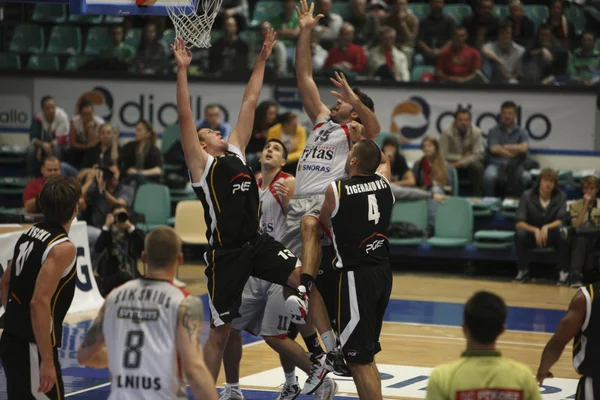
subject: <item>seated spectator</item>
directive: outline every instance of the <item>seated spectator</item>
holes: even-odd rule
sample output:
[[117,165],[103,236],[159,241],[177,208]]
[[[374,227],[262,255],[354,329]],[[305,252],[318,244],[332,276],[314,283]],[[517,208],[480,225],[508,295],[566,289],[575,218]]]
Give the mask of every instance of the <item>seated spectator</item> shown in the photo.
[[156,145],[157,135],[148,121],[142,120],[135,126],[135,140],[130,142],[123,146],[120,159],[121,169],[124,173],[124,181],[136,187],[146,182],[150,178],[154,178],[159,177],[162,173],[162,155],[159,149]]
[[566,284],[568,277],[568,265],[569,249],[568,242],[560,235],[560,227],[567,221],[566,194],[557,186],[558,176],[556,172],[548,167],[541,171],[538,182],[534,188],[526,190],[521,197],[516,215],[516,233],[514,237],[517,260],[518,275],[514,279],[522,283],[530,278],[528,255],[530,250],[538,248],[554,247],[557,253],[557,264],[559,271],[558,284]]
[[585,32],[582,36],[582,44],[580,48],[574,50],[569,60],[569,78],[571,82],[587,85],[593,85],[598,83],[600,79],[600,49],[595,48],[596,36],[591,32]]
[[241,73],[247,73],[248,57],[249,49],[248,44],[238,37],[238,29],[236,19],[230,17],[225,20],[224,29],[224,35],[213,43],[209,50],[209,72],[221,75]]
[[544,24],[548,24],[551,28],[554,36],[565,50],[568,50],[576,35],[573,24],[568,20],[563,11],[563,4],[562,0],[555,0],[551,2],[550,9],[550,15]]
[[512,0],[509,5],[509,15],[505,20],[510,23],[512,27],[513,39],[516,43],[526,48],[531,46],[535,40],[536,32],[536,27],[534,22],[528,17],[524,15],[523,4],[518,0]]
[[80,168],[82,159],[87,151],[95,147],[99,140],[98,132],[101,125],[105,123],[103,119],[95,114],[92,102],[88,100],[82,100],[78,107],[78,114],[71,119],[69,137],[69,147],[67,161],[76,168]]
[[208,129],[219,131],[223,139],[227,141],[232,130],[231,126],[227,122],[223,121],[223,114],[220,107],[215,104],[208,104],[204,109],[204,119],[199,120],[196,124],[197,130],[204,128],[210,128]]
[[482,140],[481,130],[471,122],[471,112],[467,109],[460,108],[456,111],[454,123],[445,129],[440,136],[440,148],[445,158],[451,165],[457,169],[459,180],[466,178],[471,182],[473,196],[480,197],[483,195],[483,156],[484,150]]
[[[287,75],[287,51],[284,44],[278,40],[274,44],[271,56],[267,60],[265,71],[265,75],[268,76],[283,77]],[[252,70],[262,49],[264,39],[268,33],[272,28],[270,23],[268,21],[264,21],[259,26],[259,31],[263,39],[263,40],[253,42],[250,46],[249,55],[249,60],[248,69]]]
[[325,63],[325,68],[329,69],[331,74],[334,70],[344,72],[349,78],[363,73],[366,69],[367,59],[364,48],[353,43],[354,33],[354,27],[348,23],[344,23],[341,28],[337,46],[330,49],[328,57]]
[[30,130],[30,135],[31,145],[28,149],[27,156],[27,171],[29,176],[34,176],[39,174],[40,164],[43,158],[53,155],[60,159],[62,154],[61,146],[66,146],[68,141],[69,127],[69,119],[64,109],[57,107],[56,102],[52,96],[44,96],[41,101],[42,112],[35,113]]
[[224,24],[227,24],[227,18],[234,18],[236,22],[236,26],[239,27],[239,31],[243,31],[247,28],[249,20],[249,7],[248,0],[223,0],[219,9],[217,20],[219,22],[215,28],[221,29],[222,27],[219,21],[223,21]]
[[125,272],[135,278],[140,276],[138,269],[138,261],[141,257],[144,246],[144,241],[145,235],[143,231],[137,228],[133,223],[126,207],[117,204],[107,215],[94,249],[98,257],[98,262],[96,267],[96,271],[103,281],[110,281],[112,277],[121,272]]
[[79,173],[79,179],[84,179],[86,175],[92,174],[94,177],[96,173],[95,168],[100,165],[104,165],[110,162],[116,163],[119,158],[119,143],[118,145],[119,134],[118,129],[114,129],[109,123],[105,123],[100,126],[99,131],[100,140],[97,145],[86,152],[81,163],[81,169]]
[[506,196],[518,196],[531,184],[531,175],[525,167],[526,156],[528,151],[528,132],[516,124],[517,105],[511,101],[506,101],[501,106],[500,123],[489,131],[487,143],[489,155],[488,164],[484,172],[484,196],[494,198],[497,194],[496,189],[503,186]]
[[473,47],[479,50],[484,44],[497,38],[500,19],[493,14],[493,8],[494,4],[492,0],[481,0],[475,14],[465,17],[463,21],[463,25],[467,31],[469,39],[468,44]]
[[[600,248],[600,237],[596,235],[594,236],[575,236],[572,240],[571,244],[570,263],[570,279],[572,287],[581,287],[583,280],[590,281],[595,280],[593,274],[595,261],[592,257],[592,253]],[[583,197],[571,204],[569,211],[571,220],[571,226],[575,228],[586,227],[600,227],[600,201],[597,196],[599,190],[598,179],[594,176],[585,176],[581,181]]]
[[408,62],[404,53],[397,49],[395,45],[396,35],[396,31],[392,28],[388,26],[384,26],[380,31],[379,38],[379,44],[368,51],[367,60],[368,58],[368,70],[370,76],[376,76],[384,80],[392,80],[398,82],[404,82],[410,79],[408,68]]
[[382,146],[382,151],[390,162],[391,176],[390,184],[397,186],[414,187],[416,183],[415,176],[408,166],[405,158],[400,151],[400,143],[396,137],[391,136],[384,139]]
[[454,19],[443,12],[444,0],[430,0],[430,13],[420,24],[416,43],[418,51],[424,59],[425,65],[435,65],[439,54],[446,47],[450,46],[456,27]]
[[156,22],[150,21],[144,27],[143,35],[133,64],[137,72],[145,74],[156,74],[160,75],[165,74],[168,66],[169,51],[165,44],[160,39]]
[[61,168],[60,161],[55,156],[51,155],[43,159],[41,165],[41,177],[32,179],[28,181],[24,189],[23,196],[22,196],[24,211],[27,213],[42,213],[38,203],[38,198],[47,179],[61,174]]
[[339,37],[341,27],[342,27],[343,20],[341,16],[332,12],[332,0],[317,0],[317,11],[315,15],[322,14],[323,16],[318,22],[313,29],[319,32],[320,36],[320,44],[326,49],[331,48]]
[[564,81],[567,74],[568,58],[568,54],[560,45],[553,35],[550,26],[543,24],[538,29],[538,38],[532,47],[525,52],[522,62],[523,66],[522,81],[533,84],[539,83],[544,84],[551,84]]
[[329,54],[320,44],[320,34],[317,30],[312,30],[311,35],[311,49],[313,72],[318,73],[322,72],[324,66]]
[[295,0],[283,0],[283,11],[279,14],[271,18],[269,21],[275,31],[276,31],[278,40],[280,40],[287,46],[295,46],[298,35],[300,31],[298,21],[298,15],[296,11],[296,4]]
[[466,44],[468,35],[464,27],[458,27],[455,31],[451,45],[441,50],[438,56],[436,67],[436,74],[440,82],[471,83],[484,82],[483,77],[480,70],[482,65],[480,54],[476,49]]
[[512,26],[508,23],[503,23],[498,30],[498,37],[496,41],[487,43],[483,46],[481,52],[487,59],[494,63],[488,76],[491,82],[496,83],[517,83],[522,70],[522,57],[525,52],[525,48],[515,43],[512,39]]
[[408,59],[412,60],[414,52],[415,41],[419,28],[419,21],[417,17],[408,10],[408,0],[395,0],[393,9],[390,12],[388,16],[384,21],[384,25],[390,26],[395,29],[397,34],[396,38],[399,49],[402,50]]
[[267,142],[273,139],[277,139],[283,143],[288,153],[287,162],[282,171],[295,175],[297,165],[305,146],[307,138],[307,133],[304,127],[299,124],[297,115],[291,112],[286,112],[279,117],[279,122],[268,130],[267,135]]
[[108,47],[101,50],[101,56],[105,58],[110,58],[115,59],[122,62],[126,64],[130,64],[133,60],[136,54],[136,51],[134,47],[124,42],[124,30],[123,26],[116,25],[111,29],[112,37],[112,44]]
[[278,108],[277,104],[270,100],[266,100],[258,104],[255,111],[255,116],[252,136],[246,148],[246,155],[247,163],[252,169],[256,170],[260,169],[259,160],[262,153],[262,150],[266,144],[268,130],[277,123],[277,118]]
[[371,0],[369,7],[369,14],[375,16],[378,21],[380,26],[383,26],[387,17],[388,7],[386,1],[382,0]]
[[373,14],[367,12],[367,0],[352,0],[352,16],[346,21],[355,27],[355,43],[361,46],[370,46],[375,44],[378,38],[379,22]]

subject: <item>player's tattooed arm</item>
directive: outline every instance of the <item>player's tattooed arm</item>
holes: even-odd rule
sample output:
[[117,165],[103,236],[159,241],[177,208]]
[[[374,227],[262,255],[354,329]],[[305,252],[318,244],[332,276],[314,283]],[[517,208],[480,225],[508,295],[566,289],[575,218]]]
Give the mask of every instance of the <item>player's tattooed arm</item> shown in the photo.
[[79,364],[95,368],[106,368],[108,364],[107,354],[104,339],[103,330],[103,326],[105,309],[105,305],[103,305],[94,321],[88,330],[78,351],[77,358]]
[[201,335],[203,320],[203,309],[201,301],[197,298],[192,296],[188,296],[181,302],[178,315],[178,327],[182,327],[187,334],[187,338],[191,343],[201,347]]

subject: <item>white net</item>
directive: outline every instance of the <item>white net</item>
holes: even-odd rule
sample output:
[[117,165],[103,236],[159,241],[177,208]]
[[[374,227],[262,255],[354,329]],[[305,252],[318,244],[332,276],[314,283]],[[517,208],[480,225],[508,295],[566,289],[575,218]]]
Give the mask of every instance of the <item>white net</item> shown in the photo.
[[210,47],[210,35],[211,29],[223,0],[191,0],[191,3],[181,0],[163,0],[169,16],[173,23],[175,28],[176,36],[184,39],[187,47],[191,47],[206,48]]

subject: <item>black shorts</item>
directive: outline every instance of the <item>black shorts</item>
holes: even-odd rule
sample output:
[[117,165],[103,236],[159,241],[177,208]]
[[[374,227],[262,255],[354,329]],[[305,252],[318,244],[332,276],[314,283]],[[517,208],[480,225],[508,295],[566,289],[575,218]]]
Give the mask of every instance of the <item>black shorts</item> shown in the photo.
[[379,340],[384,314],[390,298],[392,286],[392,273],[390,265],[384,266],[368,266],[351,271],[344,271],[339,275],[338,288],[339,301],[337,315],[337,328],[344,355],[348,363],[363,364],[371,363],[375,356],[381,349]]
[[[40,369],[41,359],[36,344],[21,340],[13,335],[4,333],[0,341],[0,357],[6,378],[8,399],[33,400],[37,398],[34,394],[38,394],[40,379]],[[54,362],[57,378],[57,384],[52,388],[50,392],[45,393],[46,397],[52,400],[64,399],[64,387],[62,377],[61,369],[58,358],[57,349],[53,349]]]
[[261,234],[242,248],[230,249],[211,249],[205,253],[205,259],[207,266],[205,273],[206,274],[212,321],[213,326],[220,326],[240,316],[238,311],[241,303],[243,290],[248,278],[252,276],[287,287],[288,278],[299,263],[297,258],[280,243],[267,234]]
[[579,400],[589,400],[600,399],[600,377],[596,377],[582,376],[579,381],[576,393],[575,398]]

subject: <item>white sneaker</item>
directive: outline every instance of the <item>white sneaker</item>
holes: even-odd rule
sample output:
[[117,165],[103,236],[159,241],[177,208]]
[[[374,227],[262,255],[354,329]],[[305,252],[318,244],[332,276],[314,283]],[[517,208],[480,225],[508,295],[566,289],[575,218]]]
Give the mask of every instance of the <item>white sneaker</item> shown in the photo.
[[185,283],[182,281],[175,277],[173,280],[173,284],[177,287],[179,288],[183,288],[186,287],[186,283]]
[[240,387],[237,387],[225,386],[223,390],[219,399],[220,400],[245,400],[242,392]]
[[315,393],[314,400],[330,400],[334,397],[338,390],[338,386],[336,382],[332,379],[330,377],[326,377],[323,381],[322,385],[319,388]]
[[565,271],[559,271],[559,278],[557,282],[557,285],[562,286],[566,286],[569,276],[569,272]]
[[300,387],[298,383],[297,376],[296,378],[296,382],[295,384],[291,384],[285,383],[282,388],[282,389],[277,398],[277,400],[294,400],[300,395],[301,391]]
[[327,354],[324,354],[312,361],[310,372],[302,390],[302,394],[309,395],[313,394],[321,385],[332,368],[333,367],[327,368]]
[[305,319],[307,315],[308,311],[308,298],[307,294],[299,291],[295,291],[297,292],[289,296],[286,300],[286,307],[291,315],[291,322],[296,323],[294,324],[302,325],[306,323]]

